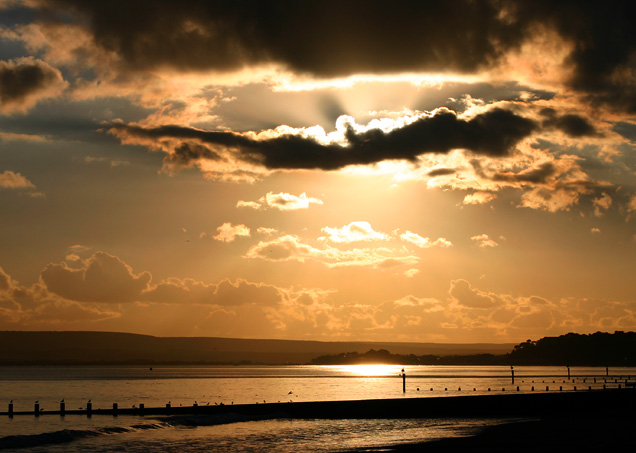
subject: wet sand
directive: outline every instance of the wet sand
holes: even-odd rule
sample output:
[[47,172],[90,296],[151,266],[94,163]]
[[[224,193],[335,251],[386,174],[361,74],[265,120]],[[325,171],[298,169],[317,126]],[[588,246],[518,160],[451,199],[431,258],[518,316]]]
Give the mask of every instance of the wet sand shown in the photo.
[[485,428],[481,433],[470,437],[453,438],[357,450],[361,452],[444,452],[455,451],[524,453],[529,452],[547,452],[558,451],[563,453],[573,451],[591,451],[597,449],[604,452],[610,449],[621,450],[633,445],[636,418],[631,413],[626,417],[611,417],[607,418],[591,416],[547,417],[534,421],[513,422]]
[[[552,404],[560,398],[542,401],[545,405],[535,406],[529,410],[514,411],[509,412],[510,422],[486,427],[480,432],[472,436],[418,442],[415,438],[404,444],[354,450],[361,452],[450,452],[454,451],[522,453],[529,452],[561,452],[598,450],[623,449],[633,444],[636,427],[636,390],[623,390],[600,394],[593,398],[581,398],[578,403],[576,398],[567,398],[562,401],[570,404]],[[532,415],[532,419],[514,420],[517,415],[525,416]],[[493,411],[503,415],[509,408],[504,411]]]

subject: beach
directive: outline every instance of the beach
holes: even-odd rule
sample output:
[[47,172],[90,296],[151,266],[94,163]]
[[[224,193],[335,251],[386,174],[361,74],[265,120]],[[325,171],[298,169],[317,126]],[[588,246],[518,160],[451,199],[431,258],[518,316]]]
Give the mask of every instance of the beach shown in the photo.
[[[512,387],[504,367],[406,367],[408,375],[406,392],[402,392],[402,380],[388,368],[385,376],[353,374],[353,370],[318,367],[232,367],[149,369],[135,367],[114,369],[89,367],[33,369],[29,368],[6,369],[0,382],[1,395],[15,400],[13,418],[4,410],[0,410],[0,449],[35,452],[61,452],[65,451],[94,452],[199,451],[292,453],[297,451],[332,452],[393,451],[446,451],[454,449],[524,451],[556,447],[567,450],[574,445],[617,446],[628,436],[636,418],[630,412],[636,401],[636,390],[626,382],[635,369],[620,369],[615,376],[604,376],[606,370],[575,368],[569,381],[560,367],[521,367],[519,380]],[[40,405],[37,417],[33,401]],[[60,412],[63,397],[65,413]]]
[[[564,398],[544,398],[540,395],[531,395],[524,400],[531,406],[511,411],[510,401],[487,397],[482,402],[494,407],[485,412],[502,415],[508,414],[509,420],[502,423],[485,427],[474,435],[439,439],[423,442],[404,443],[373,448],[364,448],[354,451],[433,452],[464,451],[479,452],[505,452],[567,451],[599,449],[601,451],[624,448],[633,442],[633,432],[636,422],[634,407],[636,400],[636,392],[632,390],[620,392],[614,391],[594,395],[593,399],[580,394]],[[457,414],[474,413],[473,402],[468,401],[468,397],[461,397],[453,405],[461,411]],[[504,408],[496,406],[502,402],[506,403]]]
[[[433,439],[410,438],[391,444],[345,448],[339,451],[359,452],[390,451],[400,452],[469,450],[474,451],[535,451],[539,449],[569,451],[576,448],[607,448],[620,446],[631,439],[635,418],[632,408],[636,400],[636,391],[628,389],[595,392],[488,395],[449,397],[291,403],[249,404],[232,406],[209,406],[181,408],[148,408],[146,417],[171,426],[205,426],[273,420],[309,420],[313,423],[322,420],[354,420],[417,419],[430,420],[441,419],[452,426],[453,420],[464,423],[468,420],[483,421],[483,428],[479,424],[472,426],[469,434]],[[45,439],[32,436],[10,436],[3,439],[0,449],[28,449],[34,451],[46,446]],[[78,440],[72,433],[58,433],[58,438],[48,438],[49,444],[63,444]],[[94,417],[109,417],[109,412],[95,413]],[[243,451],[258,451],[247,447]],[[193,451],[200,451],[192,444]]]
[[588,451],[597,449],[604,451],[624,448],[633,442],[633,430],[636,419],[631,412],[621,416],[584,413],[586,414],[570,414],[566,416],[546,416],[535,420],[525,421],[514,421],[484,428],[482,431],[472,436],[441,439],[414,443],[383,446],[385,447],[361,449],[357,451],[432,452],[465,451],[478,452],[505,452],[568,451]]

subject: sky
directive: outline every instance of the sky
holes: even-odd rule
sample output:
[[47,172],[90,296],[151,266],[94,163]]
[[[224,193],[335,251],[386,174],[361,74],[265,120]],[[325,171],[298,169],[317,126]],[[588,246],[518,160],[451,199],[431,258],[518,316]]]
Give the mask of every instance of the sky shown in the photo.
[[622,1],[312,1],[158,1],[0,0],[0,330],[96,330],[172,336],[467,343],[509,343],[565,334],[636,330],[636,35],[633,31],[636,5]]

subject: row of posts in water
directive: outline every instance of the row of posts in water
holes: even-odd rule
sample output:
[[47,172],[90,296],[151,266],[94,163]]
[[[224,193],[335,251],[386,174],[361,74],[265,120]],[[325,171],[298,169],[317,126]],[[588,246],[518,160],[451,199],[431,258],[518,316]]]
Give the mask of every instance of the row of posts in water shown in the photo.
[[[92,403],[89,399],[86,405],[86,409],[80,408],[86,415],[90,416],[94,413]],[[54,413],[62,416],[66,415],[66,404],[64,400],[62,400],[59,407],[59,411]],[[43,413],[43,411],[40,407],[39,401],[35,401],[33,413],[36,417]],[[134,406],[132,409],[136,410],[139,414],[143,414],[145,407],[144,403],[140,403],[138,407]],[[14,415],[14,408],[13,401],[11,401],[8,406],[8,416],[11,417]],[[113,415],[117,415],[119,408],[118,403],[113,403],[111,412]],[[169,401],[165,406],[166,409],[171,409],[171,404]],[[192,407],[196,408],[199,405],[195,402]]]
[[[93,408],[91,400],[89,400],[86,405],[86,409],[80,408],[86,415],[91,416],[93,413]],[[61,400],[59,408],[59,412],[55,412],[63,417],[66,413],[66,404],[64,400]],[[35,401],[33,413],[35,416],[39,416],[42,412],[39,401]],[[138,407],[133,406],[133,409],[139,414],[143,415],[145,407],[144,403],[140,403]],[[13,401],[11,401],[8,406],[8,416],[11,417],[14,415],[14,408]],[[119,409],[118,403],[113,403],[111,414],[116,416]],[[636,384],[629,381],[630,377],[620,380],[624,382],[626,388],[631,385],[633,388]],[[406,392],[406,375],[403,371],[401,375],[403,382],[403,392]],[[619,383],[619,379],[615,379],[614,382],[618,384],[617,389],[622,389],[622,385]],[[171,404],[169,401],[164,407],[169,410],[171,408]],[[606,380],[602,387],[603,391],[607,389]],[[550,392],[550,386],[546,384],[545,391]],[[592,392],[593,388],[590,384],[588,387],[588,391]],[[535,392],[535,386],[533,385],[530,390],[531,392]],[[576,392],[578,389],[576,385],[571,389]],[[516,391],[521,392],[520,386],[516,386]],[[194,408],[198,407],[198,404],[195,402],[192,407]],[[507,388],[503,387],[500,391],[505,392]],[[563,391],[563,386],[559,386],[559,391]],[[587,379],[583,378],[581,382],[586,383]],[[447,392],[449,388],[445,387],[443,391]],[[487,388],[487,392],[491,392],[492,388]],[[457,391],[461,392],[462,388],[458,387]],[[576,383],[576,380],[572,378],[572,383]],[[429,391],[435,391],[432,386]],[[472,392],[478,391],[473,387]],[[417,387],[417,391],[419,392],[421,388]],[[596,378],[593,378],[594,383],[596,383]]]

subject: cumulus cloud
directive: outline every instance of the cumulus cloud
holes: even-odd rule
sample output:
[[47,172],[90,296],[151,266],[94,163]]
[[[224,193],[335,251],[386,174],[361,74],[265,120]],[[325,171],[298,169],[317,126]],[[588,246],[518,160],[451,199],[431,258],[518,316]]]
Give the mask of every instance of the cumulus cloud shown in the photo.
[[15,283],[9,275],[4,271],[2,267],[0,267],[0,292],[9,292],[11,288],[15,287]]
[[497,194],[492,193],[479,191],[471,194],[469,194],[464,197],[463,204],[486,204],[493,200],[497,198]]
[[144,291],[140,296],[139,300],[160,303],[190,305],[195,304],[226,306],[236,306],[246,304],[255,304],[263,306],[271,306],[281,302],[282,298],[281,290],[272,285],[250,282],[243,279],[238,279],[233,282],[229,279],[225,279],[216,284],[209,284],[191,279],[183,279],[171,278],[160,282]]
[[[570,209],[579,202],[582,196],[592,196],[610,190],[614,187],[612,183],[592,179],[581,167],[581,158],[572,154],[563,154],[557,155],[534,146],[524,146],[515,158],[499,160],[491,159],[472,159],[458,171],[457,178],[437,180],[433,181],[435,186],[457,189],[486,189],[490,192],[495,192],[505,188],[511,188],[523,191],[520,202],[517,206],[554,212]],[[474,201],[480,200],[479,196]]]
[[501,304],[501,300],[496,296],[474,289],[467,280],[458,279],[451,282],[449,293],[453,301],[463,306],[471,308],[491,308]]
[[475,242],[477,246],[482,248],[491,247],[497,247],[499,244],[488,236],[487,234],[479,234],[481,235],[476,235],[471,237],[471,239]]
[[594,210],[595,216],[599,217],[603,216],[605,211],[607,211],[611,206],[613,200],[611,196],[606,193],[602,193],[600,197],[592,200],[595,209]]
[[246,207],[254,209],[259,209],[274,208],[283,211],[287,211],[303,209],[308,209],[311,204],[323,205],[323,201],[317,198],[309,197],[304,193],[297,196],[285,192],[277,193],[269,192],[256,202],[252,201],[238,201],[236,207]]
[[453,246],[451,242],[444,238],[439,238],[433,241],[432,241],[427,237],[423,237],[415,233],[409,232],[411,231],[407,231],[399,236],[404,241],[411,243],[421,248],[428,248],[437,246],[442,247],[448,247]]
[[404,272],[404,275],[409,278],[411,278],[418,274],[420,272],[419,269],[416,269],[412,268],[414,269],[409,269]]
[[[83,279],[59,275],[71,271],[58,265],[49,265],[42,272],[41,281],[29,287],[22,286],[0,267],[0,328],[4,330],[30,328],[65,330],[83,329],[90,326],[119,330],[143,320],[149,332],[164,332],[161,326],[178,324],[182,328],[200,335],[308,339],[333,338],[366,338],[382,341],[447,341],[452,340],[469,342],[477,333],[505,341],[519,341],[523,338],[565,334],[575,326],[580,331],[617,330],[632,330],[636,327],[635,302],[582,298],[551,300],[536,295],[522,296],[495,293],[476,287],[466,280],[458,279],[450,281],[447,300],[409,294],[380,302],[338,302],[338,291],[319,288],[286,288],[260,282],[224,279],[216,283],[207,283],[191,279],[168,278],[153,285],[147,272],[136,273],[120,259],[99,251],[80,264]],[[63,281],[63,291],[51,284],[56,291],[44,284]],[[94,272],[95,262],[108,262],[104,269]],[[87,290],[86,283],[97,284],[93,290]],[[178,330],[171,334],[183,335]],[[124,300],[137,302],[123,304]]]
[[[229,222],[226,222],[217,228],[217,234],[213,236],[213,239],[224,242],[230,242],[234,241],[238,237],[250,237],[250,229],[246,226],[242,224],[234,225]],[[207,233],[202,233],[202,237],[206,237]]]
[[51,263],[40,273],[40,279],[49,291],[69,300],[77,301],[121,303],[133,302],[143,290],[148,288],[152,276],[147,272],[136,274],[132,271],[131,267],[117,257],[104,252],[97,252],[84,262],[84,266],[79,269],[71,269],[64,263]]
[[278,230],[274,228],[264,227],[258,227],[257,229],[257,233],[265,235],[272,235],[278,233]]
[[287,235],[268,241],[261,241],[246,252],[246,258],[257,258],[269,261],[295,261],[304,262],[308,260],[315,260],[324,264],[329,267],[364,266],[372,266],[378,268],[389,268],[404,265],[413,265],[419,263],[419,258],[403,250],[397,250],[386,248],[358,248],[347,250],[343,250],[333,247],[318,248],[302,242],[299,237],[292,235]]
[[14,172],[9,170],[5,170],[4,172],[0,173],[0,188],[11,189],[35,189],[35,186],[25,177],[19,173]]
[[16,60],[0,61],[0,113],[9,114],[17,112],[23,112],[31,108],[42,99],[58,96],[67,85],[58,69],[54,68],[44,61],[28,58],[21,58]]
[[346,243],[362,241],[382,241],[390,239],[390,235],[375,231],[368,221],[354,221],[340,228],[336,228],[326,227],[322,228],[322,232],[326,233],[328,236],[319,239],[336,243]]

